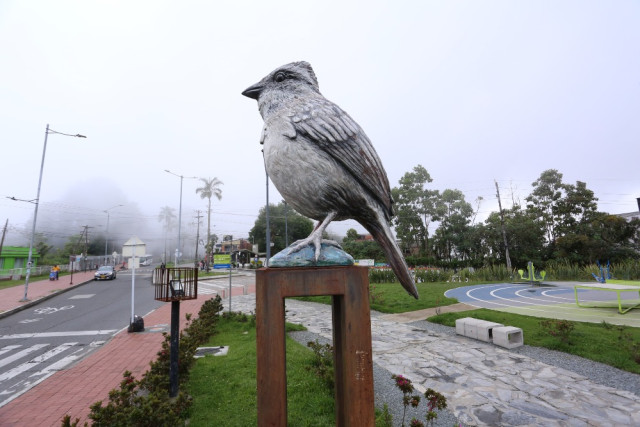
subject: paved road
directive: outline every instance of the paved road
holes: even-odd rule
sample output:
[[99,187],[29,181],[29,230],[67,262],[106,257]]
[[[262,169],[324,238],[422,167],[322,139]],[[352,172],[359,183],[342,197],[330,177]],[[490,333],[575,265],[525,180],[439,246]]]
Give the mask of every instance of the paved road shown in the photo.
[[[117,280],[93,282],[67,292],[0,320],[0,408],[56,372],[67,368],[86,357],[121,330],[128,327],[131,310],[131,291],[132,275],[128,273],[118,274]],[[137,270],[135,285],[135,314],[144,315],[163,304],[154,300],[153,288],[150,282],[150,271]]]

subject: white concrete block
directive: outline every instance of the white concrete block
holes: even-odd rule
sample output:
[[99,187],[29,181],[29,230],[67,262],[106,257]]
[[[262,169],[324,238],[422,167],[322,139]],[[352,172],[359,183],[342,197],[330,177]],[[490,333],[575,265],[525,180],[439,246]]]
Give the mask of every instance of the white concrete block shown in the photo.
[[509,326],[494,327],[492,331],[493,337],[493,343],[499,346],[506,348],[515,348],[523,345],[523,332],[521,328]]
[[465,318],[461,318],[456,320],[456,333],[460,335],[465,335],[465,323],[470,320],[474,320],[471,318],[467,317]]
[[477,339],[486,342],[493,342],[493,333],[494,328],[499,327],[503,327],[504,325],[499,323],[481,320],[479,320],[476,325]]

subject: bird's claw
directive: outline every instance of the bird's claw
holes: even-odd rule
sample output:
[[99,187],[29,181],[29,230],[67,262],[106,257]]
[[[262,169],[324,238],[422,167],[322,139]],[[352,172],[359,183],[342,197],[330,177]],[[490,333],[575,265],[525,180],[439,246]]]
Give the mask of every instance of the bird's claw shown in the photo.
[[323,244],[332,246],[341,249],[341,247],[335,240],[322,239],[318,237],[311,235],[305,239],[299,240],[292,244],[291,253],[297,252],[310,245],[314,245],[314,254],[315,262],[318,262],[321,252],[321,245]]

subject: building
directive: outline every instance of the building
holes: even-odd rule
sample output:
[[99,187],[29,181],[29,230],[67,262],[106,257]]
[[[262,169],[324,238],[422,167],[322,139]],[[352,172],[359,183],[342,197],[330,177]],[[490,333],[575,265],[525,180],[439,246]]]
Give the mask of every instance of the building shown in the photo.
[[232,239],[223,241],[220,245],[220,253],[229,253],[236,252],[240,250],[246,250],[251,251],[252,247],[251,243],[245,239]]
[[135,263],[136,268],[140,267],[140,258],[146,256],[146,244],[140,240],[137,236],[132,236],[128,241],[124,243],[122,250],[123,259],[126,259],[127,261],[128,268],[133,268]]
[[[0,254],[0,279],[5,278],[10,278],[13,276],[21,276],[25,274],[27,265],[29,249],[28,247],[2,246]],[[32,266],[33,268],[37,267],[40,255],[34,248],[32,255]]]

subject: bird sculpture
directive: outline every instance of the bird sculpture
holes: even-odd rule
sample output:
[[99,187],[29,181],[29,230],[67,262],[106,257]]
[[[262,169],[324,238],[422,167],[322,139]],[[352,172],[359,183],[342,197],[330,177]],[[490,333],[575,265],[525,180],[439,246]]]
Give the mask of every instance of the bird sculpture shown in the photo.
[[331,221],[353,219],[359,222],[381,246],[396,276],[409,294],[418,299],[418,293],[413,278],[390,229],[389,222],[393,215],[393,204],[388,179],[380,159],[362,128],[337,105],[326,99],[320,92],[317,78],[310,64],[306,62],[294,62],[277,68],[257,83],[242,91],[243,95],[256,100],[264,123],[261,140],[267,173],[285,201],[301,214],[319,222],[308,238],[294,243],[292,253],[313,244],[316,263],[320,255],[323,232]]

